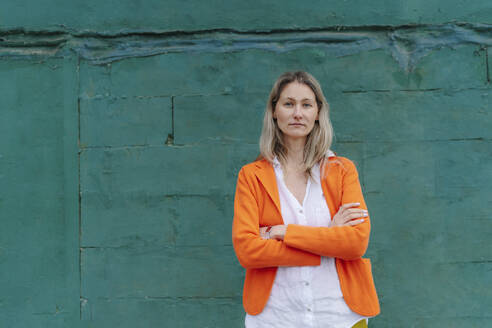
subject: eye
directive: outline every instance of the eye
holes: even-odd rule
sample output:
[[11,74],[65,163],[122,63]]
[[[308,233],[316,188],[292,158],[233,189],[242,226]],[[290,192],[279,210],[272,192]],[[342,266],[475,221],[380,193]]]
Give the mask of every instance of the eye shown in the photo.
[[283,106],[289,106],[293,104],[291,102],[287,102],[283,104],[285,105]]
[[313,106],[309,103],[305,103],[304,106],[305,107],[311,107]]

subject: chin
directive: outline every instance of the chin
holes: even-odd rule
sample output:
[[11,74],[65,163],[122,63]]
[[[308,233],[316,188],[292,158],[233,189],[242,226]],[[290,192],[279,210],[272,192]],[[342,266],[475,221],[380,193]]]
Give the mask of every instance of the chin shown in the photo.
[[296,139],[297,138],[306,138],[308,134],[300,133],[288,133],[284,135],[290,138]]

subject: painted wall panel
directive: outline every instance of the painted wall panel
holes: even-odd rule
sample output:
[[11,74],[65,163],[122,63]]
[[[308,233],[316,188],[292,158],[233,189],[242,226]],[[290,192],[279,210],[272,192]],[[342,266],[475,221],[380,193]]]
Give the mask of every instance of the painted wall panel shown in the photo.
[[235,183],[241,166],[256,159],[263,112],[275,77],[286,70],[305,69],[319,79],[329,103],[335,132],[333,150],[355,162],[372,221],[371,241],[366,256],[370,257],[383,312],[370,321],[370,327],[481,327],[487,324],[492,303],[490,266],[492,251],[489,240],[492,172],[490,60],[488,54],[492,45],[489,4],[459,1],[369,2],[316,2],[309,6],[290,1],[280,5],[262,1],[254,5],[244,2],[67,2],[50,0],[35,4],[25,1],[6,1],[0,15],[0,219],[3,224],[0,233],[0,321],[3,327],[241,327],[244,317],[241,294],[244,272],[234,256],[231,237]]
[[76,94],[77,90],[76,61],[72,59],[53,59],[42,63],[0,60],[0,89],[2,93],[0,116],[0,213],[2,225],[0,232],[0,288],[2,292],[0,299],[0,320],[5,327],[61,327],[78,320],[79,314],[78,215],[77,178],[77,109]]

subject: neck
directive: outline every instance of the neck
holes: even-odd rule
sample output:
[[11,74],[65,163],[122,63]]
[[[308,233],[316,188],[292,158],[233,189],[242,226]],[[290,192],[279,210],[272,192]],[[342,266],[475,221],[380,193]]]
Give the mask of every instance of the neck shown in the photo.
[[288,166],[289,165],[300,166],[303,164],[304,156],[304,148],[306,140],[305,138],[298,138],[292,139],[287,137],[284,141],[285,144],[287,149],[287,154],[286,158]]

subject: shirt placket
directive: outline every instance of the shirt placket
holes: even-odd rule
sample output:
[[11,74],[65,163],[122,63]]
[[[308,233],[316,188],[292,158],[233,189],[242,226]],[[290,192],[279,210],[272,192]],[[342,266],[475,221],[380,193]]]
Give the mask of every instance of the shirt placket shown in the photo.
[[[312,268],[308,266],[300,266],[301,274],[302,283],[301,283],[303,303],[306,307],[305,310],[304,323],[306,327],[313,327],[315,322],[314,317],[314,301],[312,287],[310,282],[312,281]],[[305,197],[302,205],[298,204],[297,213],[298,220],[299,224],[304,225],[309,225],[306,216],[306,201],[309,195],[311,188],[311,182],[312,181],[308,180]]]

